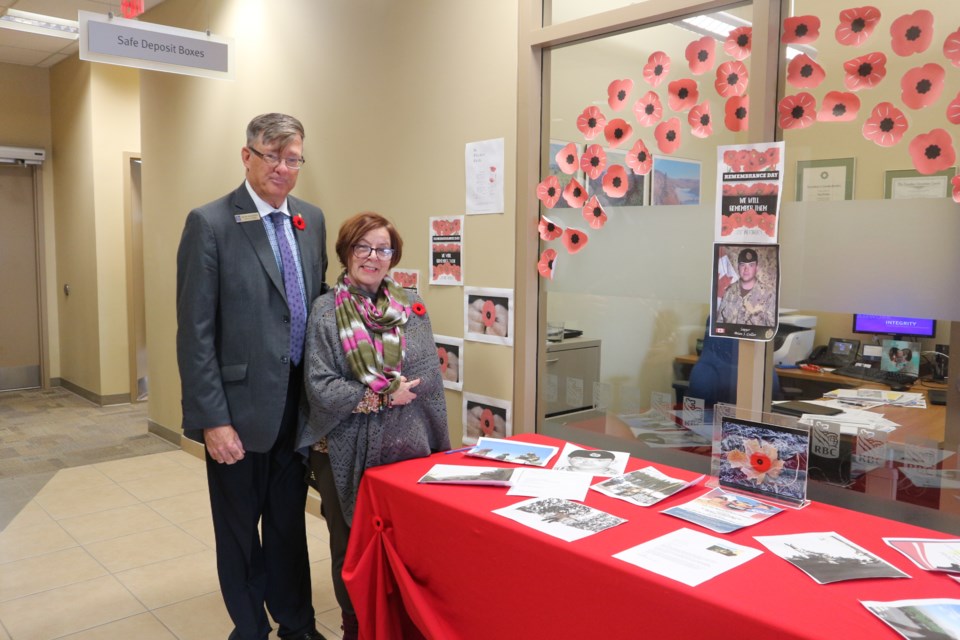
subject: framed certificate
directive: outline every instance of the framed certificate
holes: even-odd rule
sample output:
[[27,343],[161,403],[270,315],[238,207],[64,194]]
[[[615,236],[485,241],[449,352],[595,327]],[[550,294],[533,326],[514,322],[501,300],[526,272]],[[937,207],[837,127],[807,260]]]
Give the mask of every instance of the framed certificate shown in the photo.
[[855,158],[839,158],[838,159],[802,160],[797,162],[797,178],[796,201],[813,202],[849,200],[853,200],[855,171]]
[[951,180],[956,174],[956,167],[951,167],[945,170],[929,175],[924,175],[914,170],[891,170],[885,172],[884,189],[884,199],[944,198],[951,197]]

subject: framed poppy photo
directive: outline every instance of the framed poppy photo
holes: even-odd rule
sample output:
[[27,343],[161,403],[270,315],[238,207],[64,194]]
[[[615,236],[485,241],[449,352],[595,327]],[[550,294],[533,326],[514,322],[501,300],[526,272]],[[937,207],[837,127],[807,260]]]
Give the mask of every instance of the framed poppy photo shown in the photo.
[[815,202],[852,200],[854,192],[855,168],[855,158],[838,158],[836,159],[808,160],[801,160],[797,162],[796,178],[796,202]]
[[600,207],[610,207],[643,206],[648,202],[646,189],[648,182],[648,175],[637,175],[627,164],[627,151],[610,149],[606,151],[607,165],[603,172],[595,178],[588,179],[587,192],[590,197],[595,196]]
[[445,388],[462,392],[463,382],[463,339],[445,336],[435,334],[434,338],[440,364],[442,381]]
[[554,176],[559,180],[562,191],[561,196],[553,207],[554,209],[581,208],[586,198],[586,185],[584,173],[580,166],[580,159],[584,150],[584,145],[576,143],[557,140],[551,140],[549,145],[548,166],[548,175]]
[[915,170],[889,170],[884,173],[884,199],[943,198],[950,198],[952,187],[951,182],[956,173],[956,167],[951,167],[928,175],[924,175]]
[[651,202],[652,206],[663,205],[695,205],[700,204],[701,194],[701,161],[673,157],[659,156],[654,155],[653,160],[651,191]]
[[467,445],[476,444],[479,438],[506,438],[512,435],[512,403],[508,401],[471,393],[463,393],[463,443]]
[[510,289],[464,287],[464,314],[465,324],[464,333],[465,339],[509,346],[513,345],[514,292]]

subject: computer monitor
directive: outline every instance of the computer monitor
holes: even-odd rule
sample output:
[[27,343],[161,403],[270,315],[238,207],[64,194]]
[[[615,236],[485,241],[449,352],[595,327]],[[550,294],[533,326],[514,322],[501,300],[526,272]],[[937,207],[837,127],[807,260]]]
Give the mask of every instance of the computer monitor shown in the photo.
[[920,356],[921,343],[901,340],[882,340],[882,346],[881,363],[880,368],[884,371],[897,372],[917,377],[919,376]]
[[885,315],[863,314],[853,314],[853,332],[887,335],[899,337],[923,337],[927,338],[934,337],[936,333],[936,321],[932,319],[926,319]]

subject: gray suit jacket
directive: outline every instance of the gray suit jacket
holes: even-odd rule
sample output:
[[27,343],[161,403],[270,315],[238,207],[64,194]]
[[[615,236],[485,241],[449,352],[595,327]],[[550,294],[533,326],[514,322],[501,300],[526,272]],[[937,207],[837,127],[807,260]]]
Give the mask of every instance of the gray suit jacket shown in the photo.
[[[290,322],[282,275],[260,218],[240,222],[235,216],[258,211],[244,184],[234,192],[189,212],[177,254],[177,351],[182,390],[183,430],[188,437],[203,442],[203,428],[233,424],[246,451],[267,452],[276,440],[282,418],[290,376],[289,349]],[[288,195],[290,215],[301,214],[307,226],[295,232],[303,267],[308,310],[313,300],[326,290],[324,279],[327,266],[325,224],[321,209]]]

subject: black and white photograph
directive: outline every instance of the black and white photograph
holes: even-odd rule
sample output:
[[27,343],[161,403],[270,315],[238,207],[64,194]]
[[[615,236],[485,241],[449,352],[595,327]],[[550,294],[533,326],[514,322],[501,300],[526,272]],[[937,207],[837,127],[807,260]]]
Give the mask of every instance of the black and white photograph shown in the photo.
[[702,475],[691,481],[686,481],[671,477],[664,474],[651,465],[647,467],[614,477],[593,485],[592,489],[604,494],[641,506],[650,506],[686,488],[694,485],[703,479]]
[[553,469],[557,471],[568,471],[588,474],[594,476],[612,477],[623,473],[629,460],[629,452],[616,452],[612,451],[581,448],[571,443],[566,443]]
[[933,598],[884,602],[874,601],[861,601],[862,605],[904,638],[910,640],[941,640],[960,638],[960,599]]
[[436,464],[423,476],[418,481],[419,483],[458,484],[504,486],[511,486],[511,480],[516,468],[480,466],[457,465]]
[[815,532],[798,534],[771,536],[755,536],[756,540],[772,552],[796,566],[819,584],[826,584],[848,580],[876,578],[909,578],[910,576],[865,549],[834,532]]
[[504,508],[495,510],[493,512],[550,535],[568,541],[578,540],[626,522],[624,519],[573,501],[560,498],[533,498]]

